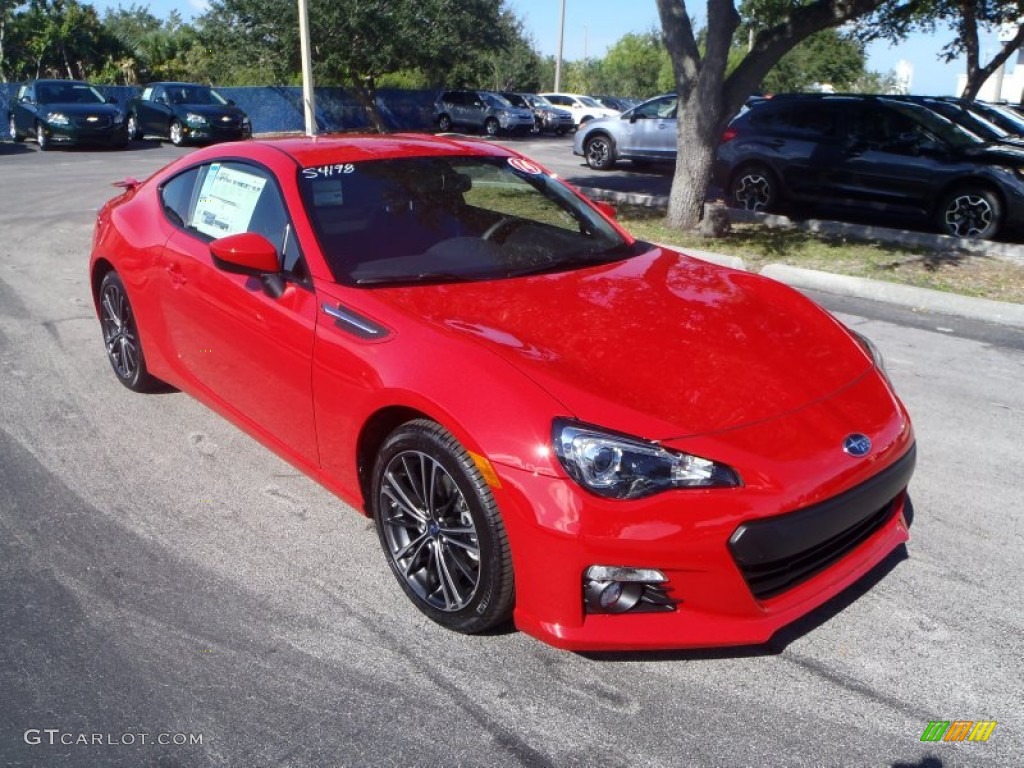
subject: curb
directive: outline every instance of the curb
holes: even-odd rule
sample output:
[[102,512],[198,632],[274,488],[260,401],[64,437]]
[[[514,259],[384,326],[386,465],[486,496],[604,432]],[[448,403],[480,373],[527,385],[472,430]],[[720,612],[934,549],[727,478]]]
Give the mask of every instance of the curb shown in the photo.
[[966,296],[923,288],[858,277],[834,274],[780,264],[769,264],[762,269],[760,274],[795,287],[883,302],[915,310],[921,310],[992,323],[998,325],[1024,329],[1024,304],[1019,304]]

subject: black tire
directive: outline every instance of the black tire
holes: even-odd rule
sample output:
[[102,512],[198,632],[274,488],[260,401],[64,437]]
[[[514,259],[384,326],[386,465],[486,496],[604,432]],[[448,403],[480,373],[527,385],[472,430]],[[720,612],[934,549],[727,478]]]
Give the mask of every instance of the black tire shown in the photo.
[[497,119],[493,117],[490,117],[485,120],[484,127],[484,131],[487,136],[494,137],[498,136],[500,132],[500,125]]
[[176,146],[181,146],[185,143],[184,130],[181,122],[177,120],[173,120],[169,127],[169,137],[172,144]]
[[446,133],[452,131],[452,121],[449,115],[443,114],[438,117],[438,128],[439,132]]
[[559,126],[555,128],[555,132],[556,136],[562,136],[566,134],[569,129],[565,126]]
[[448,629],[469,634],[483,632],[510,620],[515,595],[511,556],[506,531],[491,491],[465,448],[446,429],[428,419],[407,422],[388,436],[377,456],[373,472],[371,508],[378,535],[391,570],[413,604],[429,618]]
[[777,208],[780,198],[779,182],[773,172],[766,166],[758,163],[741,166],[734,174],[728,188],[727,201],[730,206],[751,211],[770,211]]
[[596,133],[586,139],[584,146],[584,157],[587,165],[593,169],[602,171],[611,169],[615,163],[615,151],[613,139],[602,133]]
[[161,382],[148,372],[134,314],[122,281],[116,272],[110,271],[103,278],[99,289],[101,326],[108,359],[119,381],[130,390],[137,392],[148,392],[160,387]]
[[48,151],[50,148],[50,143],[49,139],[46,135],[44,127],[41,122],[36,122],[36,140],[40,151]]
[[14,116],[13,118],[13,114],[9,119],[9,136],[12,141],[16,143],[21,143],[24,139],[17,131]]
[[994,239],[1002,227],[1004,216],[1004,207],[1001,199],[996,193],[983,187],[967,186],[952,191],[942,197],[936,213],[936,222],[940,231],[947,235],[977,239]]
[[142,138],[139,128],[137,116],[133,113],[130,113],[127,118],[127,134],[129,142],[138,140]]

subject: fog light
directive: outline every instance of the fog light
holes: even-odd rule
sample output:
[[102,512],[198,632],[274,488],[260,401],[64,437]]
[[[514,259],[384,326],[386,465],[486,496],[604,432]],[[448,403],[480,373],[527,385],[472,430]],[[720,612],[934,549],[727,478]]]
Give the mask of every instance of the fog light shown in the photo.
[[667,580],[661,571],[654,569],[644,569],[613,566],[591,566],[584,575],[584,599],[586,611],[592,613],[618,614],[630,612],[672,611],[675,607],[675,601],[669,598],[664,584]]

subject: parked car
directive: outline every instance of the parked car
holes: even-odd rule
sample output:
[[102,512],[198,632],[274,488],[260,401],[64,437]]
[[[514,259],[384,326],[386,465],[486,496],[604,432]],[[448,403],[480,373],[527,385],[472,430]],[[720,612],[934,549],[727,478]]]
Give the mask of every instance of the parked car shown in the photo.
[[128,103],[128,132],[132,140],[153,136],[169,140],[177,146],[192,142],[211,142],[246,139],[252,136],[250,117],[230,100],[225,98],[212,88],[204,85],[176,82],[157,82],[146,86],[139,97]]
[[675,162],[677,149],[677,95],[667,94],[650,100],[615,117],[605,117],[589,121],[578,130],[574,138],[573,154],[584,157],[590,167],[597,170],[610,170],[618,160],[627,159],[640,166],[653,161]]
[[[89,279],[106,353],[117,380],[136,392],[164,382],[197,397],[370,517],[398,586],[425,616],[457,632],[482,632],[513,619],[520,629],[558,647],[583,650],[690,647],[756,643],[843,592],[909,538],[904,513],[915,453],[912,425],[869,343],[796,291],[760,276],[714,265],[633,238],[578,192],[521,154],[492,143],[410,135],[295,138],[200,148],[127,189],[98,212]],[[328,580],[345,584],[343,559]]]
[[943,100],[961,104],[973,112],[1001,129],[1015,139],[1024,140],[1024,116],[1007,105],[976,101],[970,102],[945,97]]
[[1024,146],[1024,137],[1005,130],[980,111],[968,103],[953,99],[923,96],[893,96],[889,98],[911,102],[929,108],[985,141],[1006,143],[1018,146]]
[[495,136],[501,133],[526,133],[534,128],[534,115],[531,109],[515,106],[502,96],[494,92],[478,90],[450,90],[442,93],[435,103],[433,110],[433,120],[440,132],[448,132],[456,128],[472,130],[481,130],[489,136]]
[[619,111],[605,107],[589,96],[577,94],[561,93],[543,93],[539,94],[553,105],[570,111],[573,116],[574,122],[577,127],[593,119],[604,117],[613,117],[618,115]]
[[601,106],[621,112],[628,110],[642,103],[642,100],[621,97],[601,96],[593,96],[594,100],[598,102]]
[[730,122],[717,152],[715,179],[725,190],[729,204],[753,210],[773,210],[784,201],[812,204],[820,203],[927,216],[941,232],[961,237],[994,238],[1004,226],[1020,226],[1024,221],[1024,151],[1008,144],[991,144],[927,107],[894,97],[848,95],[778,95],[771,99],[753,103],[750,109]]
[[44,151],[56,146],[88,144],[122,147],[128,142],[125,114],[113,98],[107,98],[88,82],[71,80],[39,79],[21,85],[8,107],[8,123],[10,138],[17,143],[30,137],[35,139],[40,149]]
[[560,136],[573,129],[575,125],[572,114],[568,111],[554,106],[538,95],[534,94],[507,92],[501,92],[500,95],[506,99],[514,106],[531,110],[534,116],[535,123],[534,128],[535,132],[551,131]]

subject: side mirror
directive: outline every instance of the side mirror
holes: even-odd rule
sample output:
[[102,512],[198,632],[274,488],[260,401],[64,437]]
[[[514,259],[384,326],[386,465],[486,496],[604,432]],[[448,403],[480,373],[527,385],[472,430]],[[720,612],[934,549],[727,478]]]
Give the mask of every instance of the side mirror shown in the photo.
[[[638,114],[634,112],[628,114],[629,123],[633,124],[637,123],[638,118]],[[627,117],[624,114],[623,117]]]
[[230,106],[235,106],[236,104],[236,102],[232,99],[228,99],[226,103]]
[[161,95],[154,98],[153,101],[156,103],[162,104],[166,104],[166,97],[162,95]]
[[209,246],[215,266],[227,272],[249,275],[260,279],[265,292],[274,299],[279,298],[283,294],[285,285],[280,269],[278,253],[272,243],[259,233],[244,232],[220,238],[211,242]]
[[617,211],[615,207],[609,203],[602,201],[594,201],[594,205],[607,217],[613,219],[617,219]]

